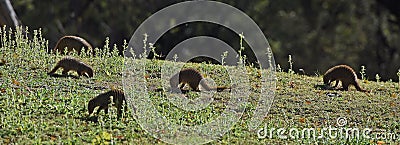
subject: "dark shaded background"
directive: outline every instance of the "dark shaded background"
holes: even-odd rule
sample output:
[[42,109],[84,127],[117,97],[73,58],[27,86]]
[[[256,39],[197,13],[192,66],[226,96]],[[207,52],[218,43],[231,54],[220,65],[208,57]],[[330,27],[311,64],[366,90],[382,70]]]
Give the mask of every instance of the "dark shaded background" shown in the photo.
[[[375,79],[375,75],[379,74],[383,80],[391,79],[398,80],[396,73],[400,67],[400,1],[393,0],[274,0],[219,0],[231,5],[247,13],[261,28],[268,39],[273,51],[276,62],[287,71],[288,65],[288,55],[291,54],[293,58],[295,71],[302,67],[308,75],[321,74],[330,67],[337,64],[347,64],[353,67],[358,73],[362,65],[366,66],[368,79]],[[12,0],[12,4],[22,23],[33,29],[41,28],[45,38],[49,40],[50,48],[54,47],[57,40],[64,35],[76,35],[84,37],[96,47],[103,47],[106,36],[110,36],[110,42],[120,46],[125,38],[129,40],[135,29],[150,15],[167,6],[180,2],[179,0],[71,0],[67,1],[51,0]],[[236,34],[223,27],[207,23],[190,23],[174,28],[162,37],[156,44],[158,53],[166,54],[168,50],[180,42],[193,36],[206,35],[216,37],[226,42],[235,48],[239,46],[239,38]],[[247,49],[246,54],[251,57],[252,52]]]

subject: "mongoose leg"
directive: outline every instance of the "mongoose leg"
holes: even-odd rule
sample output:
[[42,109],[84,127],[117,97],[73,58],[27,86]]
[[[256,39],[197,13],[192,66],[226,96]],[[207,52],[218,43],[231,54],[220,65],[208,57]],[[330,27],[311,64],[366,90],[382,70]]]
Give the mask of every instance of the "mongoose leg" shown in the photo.
[[182,90],[184,88],[185,84],[181,84],[180,89]]
[[89,74],[83,71],[79,71],[81,72],[78,72],[79,76],[82,76],[91,77],[88,75]]
[[104,110],[105,114],[109,113],[108,112],[108,106],[100,106],[98,110],[97,109],[97,113],[98,115],[100,111],[103,110]]
[[336,88],[338,86],[339,82],[339,80],[336,80],[335,83],[334,88]]
[[120,118],[122,115],[122,105],[119,105],[117,108],[117,118]]
[[106,114],[108,114],[108,108],[104,108],[105,115]]
[[343,83],[342,81],[343,86],[343,90],[348,91],[349,87],[349,83]]
[[195,91],[200,91],[199,86],[199,85],[195,86],[189,86]]
[[96,112],[96,115],[98,115],[103,108],[100,106]]
[[77,72],[79,76],[83,76],[84,75],[83,71],[79,71]]
[[65,69],[62,71],[62,75],[66,76],[67,75],[69,70]]

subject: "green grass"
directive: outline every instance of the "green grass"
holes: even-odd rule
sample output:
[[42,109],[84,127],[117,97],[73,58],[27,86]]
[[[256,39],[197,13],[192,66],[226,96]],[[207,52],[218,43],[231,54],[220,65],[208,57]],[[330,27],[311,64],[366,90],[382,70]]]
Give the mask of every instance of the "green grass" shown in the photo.
[[[1,36],[0,60],[5,61],[0,67],[0,144],[8,144],[12,143],[25,144],[96,143],[118,143],[151,144],[164,142],[154,138],[143,129],[131,115],[132,109],[123,115],[122,119],[118,121],[115,114],[116,109],[112,108],[108,116],[102,112],[97,117],[98,122],[92,122],[87,112],[87,102],[92,98],[112,88],[122,89],[122,75],[124,58],[119,56],[114,52],[96,50],[96,56],[70,54],[95,68],[95,76],[91,78],[81,77],[77,79],[72,77],[58,78],[51,77],[46,74],[63,55],[46,54],[47,43],[42,37],[39,31],[34,31],[32,40],[28,40],[19,29],[16,33],[5,33],[9,30],[2,29]],[[266,125],[268,129],[275,128],[312,128],[319,129],[331,126],[338,127],[335,120],[339,117],[346,117],[348,122],[345,127],[352,128],[358,127],[362,129],[367,127],[373,129],[375,134],[377,129],[384,129],[399,132],[400,128],[400,92],[399,83],[360,81],[362,87],[373,92],[369,94],[358,92],[354,88],[350,91],[323,90],[315,86],[322,85],[322,78],[278,72],[276,86],[274,102],[260,129]],[[260,87],[259,70],[247,67],[247,73],[249,78],[251,91],[249,103],[244,104],[243,109],[246,109],[240,121],[233,126],[230,131],[211,143],[222,144],[261,144],[296,143],[300,144],[309,143],[351,143],[372,144],[382,141],[390,144],[390,140],[382,140],[362,139],[358,142],[354,140],[338,139],[281,139],[275,134],[273,138],[258,138],[256,133],[248,130],[247,125],[252,115],[251,111],[256,107],[255,98],[260,95]],[[198,125],[216,119],[227,106],[223,105],[229,100],[229,92],[222,92],[215,95],[215,101],[200,111],[190,112],[185,111],[169,102],[168,98],[173,98],[173,93],[149,91],[147,95],[156,107],[158,112],[174,123],[182,125]],[[168,83],[167,80],[160,79],[161,66],[173,66],[180,63],[166,61],[152,60],[138,60],[133,64],[139,66],[145,62],[147,85],[148,89],[162,88],[162,83]],[[212,78],[217,85],[233,85],[225,69],[221,66],[216,65],[187,63],[184,67],[193,67],[205,72],[207,78]],[[338,93],[341,97],[328,97],[326,93]],[[199,97],[196,93],[190,92],[188,97],[193,99]],[[398,138],[393,143],[399,142]],[[107,44],[105,50],[109,49]]]

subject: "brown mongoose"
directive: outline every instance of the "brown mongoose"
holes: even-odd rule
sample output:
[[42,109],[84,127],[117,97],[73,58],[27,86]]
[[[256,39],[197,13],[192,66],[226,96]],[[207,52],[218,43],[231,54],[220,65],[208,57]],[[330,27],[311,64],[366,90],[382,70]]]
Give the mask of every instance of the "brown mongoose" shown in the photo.
[[200,85],[207,91],[214,90],[218,90],[216,91],[220,92],[226,89],[231,89],[231,87],[221,86],[214,87],[210,87],[203,81],[203,77],[200,73],[200,72],[192,68],[186,68],[188,69],[184,69],[174,75],[170,78],[170,82],[171,90],[176,91],[181,83],[180,89],[183,89],[184,85],[187,84],[194,90],[197,91],[199,91],[199,85]]
[[327,70],[323,77],[324,84],[330,86],[331,82],[336,81],[336,83],[334,87],[336,88],[340,80],[342,83],[342,88],[339,90],[345,90],[347,91],[349,87],[349,85],[354,85],[357,90],[358,91],[365,92],[369,92],[369,91],[362,89],[357,81],[357,76],[354,70],[350,67],[346,65],[337,65]]
[[81,76],[85,75],[88,77],[93,77],[94,73],[93,69],[88,65],[75,58],[71,57],[66,57],[57,62],[56,66],[47,74],[51,75],[54,74],[59,68],[63,68],[62,74],[65,75],[71,70],[73,70],[77,72],[79,76]]
[[[57,51],[61,54],[62,54],[66,53],[64,51],[67,46],[67,52],[72,52],[75,48],[75,50],[79,55],[81,52],[82,47],[84,47],[86,51],[87,50],[92,49],[92,47],[89,42],[88,42],[84,39],[80,37],[76,36],[65,36],[61,38],[60,38],[57,43],[53,50],[53,52]],[[93,54],[95,53],[92,50]]]
[[111,102],[111,101],[110,97],[113,96],[113,102],[114,102],[113,106],[117,107],[117,117],[120,118],[122,114],[123,103],[125,102],[125,113],[127,110],[127,106],[124,93],[123,91],[115,89],[113,89],[109,91],[101,94],[90,100],[88,104],[88,109],[89,115],[91,115],[96,107],[99,107],[96,113],[97,114],[102,110],[104,110],[105,114],[108,114],[108,106]]

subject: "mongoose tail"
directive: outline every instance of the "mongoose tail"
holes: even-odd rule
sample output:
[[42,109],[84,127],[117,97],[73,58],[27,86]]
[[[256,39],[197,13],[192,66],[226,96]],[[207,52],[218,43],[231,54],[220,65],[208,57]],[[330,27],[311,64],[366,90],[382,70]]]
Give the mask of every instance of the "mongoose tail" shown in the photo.
[[370,91],[368,90],[362,89],[359,85],[355,85],[356,90],[361,92],[370,93]]

